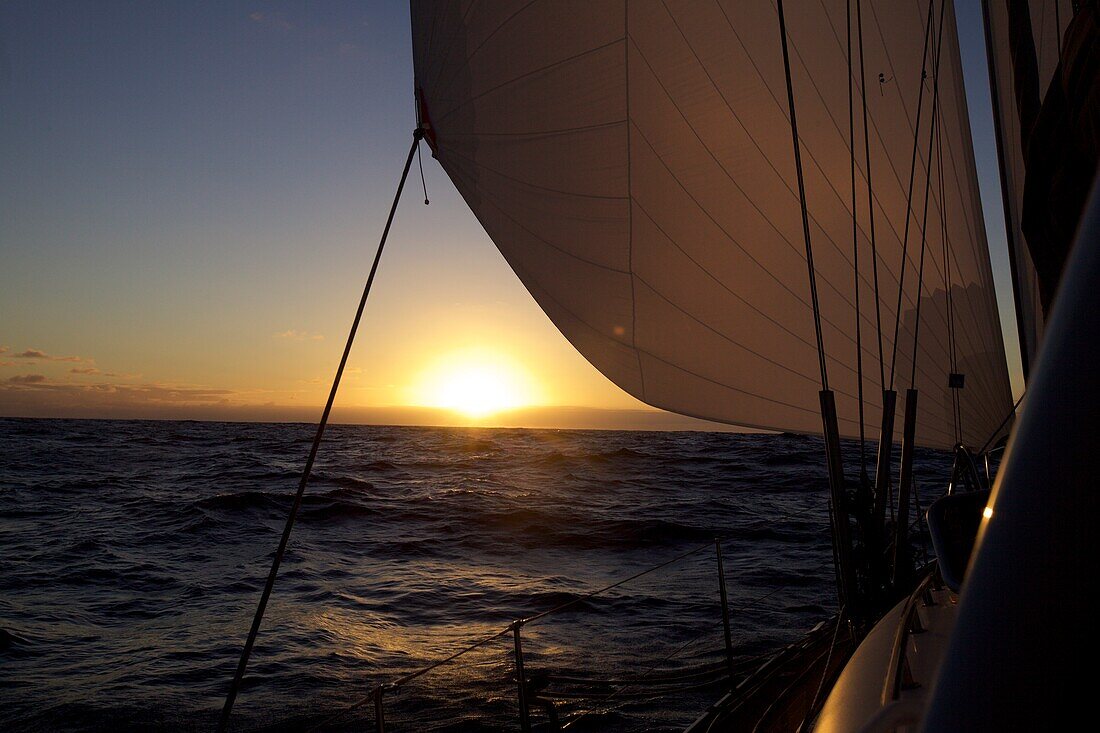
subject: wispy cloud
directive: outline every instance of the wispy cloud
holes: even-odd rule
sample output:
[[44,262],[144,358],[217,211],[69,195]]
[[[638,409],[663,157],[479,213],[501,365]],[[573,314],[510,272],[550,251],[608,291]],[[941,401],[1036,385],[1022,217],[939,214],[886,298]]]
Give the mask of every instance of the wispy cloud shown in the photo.
[[75,367],[70,369],[70,373],[82,375],[97,375],[101,373],[100,370],[94,367]]
[[1,355],[8,352],[9,351],[9,347],[5,346],[0,346],[0,355]]
[[273,338],[288,340],[302,341],[305,340],[320,341],[324,339],[323,334],[312,334],[308,332],[295,330],[291,329],[286,331],[274,333]]
[[94,362],[94,359],[78,356],[63,356],[51,355],[38,349],[30,348],[12,356],[17,358],[47,361],[70,362]]
[[0,383],[0,398],[37,393],[44,396],[46,401],[82,407],[93,405],[110,405],[115,407],[133,405],[227,405],[236,391],[228,389],[218,389],[195,385],[184,385],[154,382],[136,383],[102,381],[91,384],[52,380],[41,374],[15,375]]

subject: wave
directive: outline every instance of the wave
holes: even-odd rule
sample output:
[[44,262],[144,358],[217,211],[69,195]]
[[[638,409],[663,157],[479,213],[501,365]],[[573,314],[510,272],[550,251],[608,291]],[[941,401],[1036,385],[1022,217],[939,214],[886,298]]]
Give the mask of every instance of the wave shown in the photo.
[[[290,511],[294,494],[259,491],[243,491],[208,497],[195,501],[190,505],[201,511],[222,514],[261,513],[283,517]],[[303,497],[298,517],[302,519],[313,520],[346,519],[374,515],[377,510],[351,498],[353,494],[345,489],[337,489],[332,491],[316,494],[306,493]],[[357,489],[364,482],[356,482]]]
[[[253,705],[242,707],[241,728],[306,728],[377,679],[388,679],[505,627],[510,619],[578,600],[574,607],[524,631],[534,669],[575,669],[593,673],[636,668],[671,651],[686,628],[718,627],[714,553],[707,549],[595,599],[583,594],[724,536],[727,583],[734,606],[762,600],[737,618],[738,647],[749,651],[789,640],[827,614],[834,595],[819,439],[770,435],[370,427],[339,425],[327,433],[256,649]],[[5,571],[0,577],[0,689],[16,689],[3,716],[8,728],[109,730],[122,720],[133,729],[210,728],[268,570],[297,486],[311,429],[306,425],[0,420]],[[514,716],[510,637],[499,639],[465,664],[442,667],[434,685],[412,685],[391,703],[410,729],[440,727],[462,709],[464,729],[509,730]],[[641,729],[692,716],[709,701],[686,697],[632,706],[616,724]],[[920,487],[935,485],[934,454],[917,453]],[[683,655],[687,665],[720,648],[703,642]],[[370,726],[368,710],[347,726]]]

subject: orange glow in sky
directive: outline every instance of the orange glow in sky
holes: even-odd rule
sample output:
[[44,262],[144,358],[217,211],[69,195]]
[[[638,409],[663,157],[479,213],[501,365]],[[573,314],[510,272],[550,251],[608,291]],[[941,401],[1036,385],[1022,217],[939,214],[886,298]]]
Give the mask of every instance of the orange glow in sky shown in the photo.
[[418,377],[412,388],[408,404],[449,409],[475,419],[487,417],[502,411],[541,404],[543,400],[541,391],[528,372],[520,363],[503,352],[485,348],[473,348],[447,353],[437,358]]

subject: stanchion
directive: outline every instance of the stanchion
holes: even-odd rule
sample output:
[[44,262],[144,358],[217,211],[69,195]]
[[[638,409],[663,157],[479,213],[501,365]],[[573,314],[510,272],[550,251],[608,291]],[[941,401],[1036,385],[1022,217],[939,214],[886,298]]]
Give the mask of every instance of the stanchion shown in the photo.
[[383,697],[384,687],[380,684],[376,689],[374,695],[375,720],[376,724],[376,733],[385,733],[385,723],[383,705]]
[[524,668],[521,634],[522,620],[515,620],[513,624],[515,669],[517,681],[520,719],[522,733],[530,733],[531,729],[527,695],[527,683]]
[[720,595],[725,645],[727,668],[729,674],[731,689],[735,686],[733,649],[730,624],[728,600],[725,579],[721,543],[719,538],[714,539],[715,544]]

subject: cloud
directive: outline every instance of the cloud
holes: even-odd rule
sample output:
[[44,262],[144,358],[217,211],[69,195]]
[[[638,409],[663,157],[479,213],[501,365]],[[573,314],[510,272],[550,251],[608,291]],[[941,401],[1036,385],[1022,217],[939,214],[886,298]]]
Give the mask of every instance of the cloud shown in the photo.
[[0,383],[0,408],[6,403],[24,406],[71,408],[78,412],[90,409],[117,409],[131,407],[181,406],[228,406],[236,392],[228,389],[217,389],[194,385],[184,385],[154,382],[138,383],[103,381],[95,383],[81,383],[54,381],[41,374],[16,375]]
[[0,361],[0,366],[12,366],[16,363],[12,361]]
[[5,346],[0,346],[0,354],[3,354],[8,352],[9,351],[9,347]]
[[306,340],[319,341],[324,340],[323,334],[311,334],[305,331],[300,331],[291,329],[286,331],[274,333],[272,338],[300,341]]
[[[96,375],[100,374],[100,370],[94,367],[84,367],[82,368],[76,367],[69,369],[70,373],[84,375]],[[116,375],[109,374],[106,376],[114,376]]]
[[52,355],[37,349],[29,348],[17,354],[12,355],[17,358],[65,362],[94,362],[94,359],[77,356],[58,356]]
[[46,377],[40,374],[15,375],[7,379],[8,383],[18,385],[31,385],[43,383],[46,381]]

